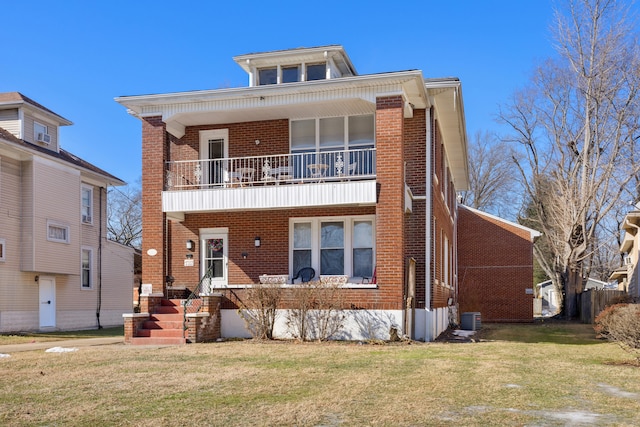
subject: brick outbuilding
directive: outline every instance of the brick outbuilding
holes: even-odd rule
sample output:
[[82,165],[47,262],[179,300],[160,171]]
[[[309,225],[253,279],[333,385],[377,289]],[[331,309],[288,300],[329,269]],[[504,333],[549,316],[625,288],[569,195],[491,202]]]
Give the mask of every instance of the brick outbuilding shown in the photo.
[[458,211],[458,271],[460,312],[480,312],[482,321],[493,322],[531,322],[533,317],[533,244],[540,233],[531,229],[472,208],[460,205]]

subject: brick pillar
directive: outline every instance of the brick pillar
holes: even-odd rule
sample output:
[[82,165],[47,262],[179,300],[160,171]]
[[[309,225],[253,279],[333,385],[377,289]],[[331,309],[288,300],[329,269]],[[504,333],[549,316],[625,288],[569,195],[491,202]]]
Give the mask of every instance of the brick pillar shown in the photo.
[[382,308],[389,309],[403,309],[402,302],[404,279],[404,179],[403,175],[404,167],[404,120],[403,113],[404,101],[401,95],[377,98],[376,107],[376,172],[379,189],[378,201],[376,208],[376,253],[377,281],[380,291]]
[[[165,216],[162,211],[161,196],[164,186],[165,163],[167,156],[165,125],[160,117],[148,117],[142,119],[142,194],[143,198],[142,209],[142,284],[152,284],[154,293],[164,293],[166,271],[165,270]],[[147,254],[148,249],[154,249],[158,252],[153,257]]]

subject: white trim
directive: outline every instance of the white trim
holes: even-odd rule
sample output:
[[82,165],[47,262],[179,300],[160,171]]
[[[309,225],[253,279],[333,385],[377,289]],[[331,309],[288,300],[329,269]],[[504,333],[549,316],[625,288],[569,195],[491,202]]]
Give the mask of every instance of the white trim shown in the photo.
[[[93,193],[93,186],[87,184],[81,183],[81,214],[80,212],[81,219],[81,223],[87,225],[93,225],[93,212],[94,208]],[[84,193],[85,189],[89,191],[89,207],[88,205],[89,210],[88,217],[84,212],[85,208],[84,204]]]
[[461,208],[466,209],[479,215],[487,217],[495,220],[515,227],[525,231],[529,232],[532,240],[534,240],[542,235],[542,233],[536,230],[527,227],[504,219],[488,213],[478,210],[462,204],[459,204],[458,207]]
[[321,222],[342,222],[344,225],[344,241],[343,245],[344,253],[344,270],[343,274],[349,276],[350,279],[354,279],[353,274],[353,226],[355,221],[370,221],[372,224],[372,255],[373,267],[375,270],[376,256],[376,215],[348,215],[346,216],[295,217],[289,219],[289,271],[290,277],[294,277],[293,265],[294,225],[297,223],[311,223],[312,246],[311,247],[311,266],[316,272],[316,277],[319,278],[320,274],[327,274],[321,272],[320,266],[321,262],[320,256],[321,252],[320,233]]
[[[94,286],[94,273],[95,269],[94,254],[94,248],[89,246],[81,246],[80,271],[80,286],[81,290],[93,290]],[[89,286],[84,286],[83,280],[84,276],[84,272],[83,257],[85,251],[89,252]]]

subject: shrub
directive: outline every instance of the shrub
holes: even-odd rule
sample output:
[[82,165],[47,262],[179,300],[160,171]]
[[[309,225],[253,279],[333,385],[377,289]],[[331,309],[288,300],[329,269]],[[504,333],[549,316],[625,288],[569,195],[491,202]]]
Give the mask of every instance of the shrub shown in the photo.
[[293,337],[302,341],[311,340],[325,341],[332,338],[344,325],[345,316],[342,310],[343,303],[342,299],[343,291],[338,283],[322,283],[318,281],[312,281],[292,289],[292,307],[287,313],[289,331]]
[[607,307],[596,317],[594,328],[599,337],[605,338],[620,345],[626,351],[634,355],[639,362],[640,360],[640,304],[623,304],[615,304]]
[[278,317],[278,313],[277,309],[280,302],[280,297],[281,293],[280,284],[274,283],[260,283],[247,290],[245,300],[240,302],[240,316],[244,319],[248,329],[254,338],[261,339],[273,339],[273,332],[275,323]]

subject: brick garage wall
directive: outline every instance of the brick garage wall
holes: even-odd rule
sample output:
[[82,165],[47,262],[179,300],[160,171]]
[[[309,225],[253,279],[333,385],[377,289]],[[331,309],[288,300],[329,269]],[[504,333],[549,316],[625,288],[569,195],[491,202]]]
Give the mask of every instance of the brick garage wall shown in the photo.
[[532,288],[533,278],[533,245],[529,231],[460,206],[458,213],[459,301],[461,312],[480,312],[483,321],[494,322],[533,322],[533,295],[526,293],[526,289]]

